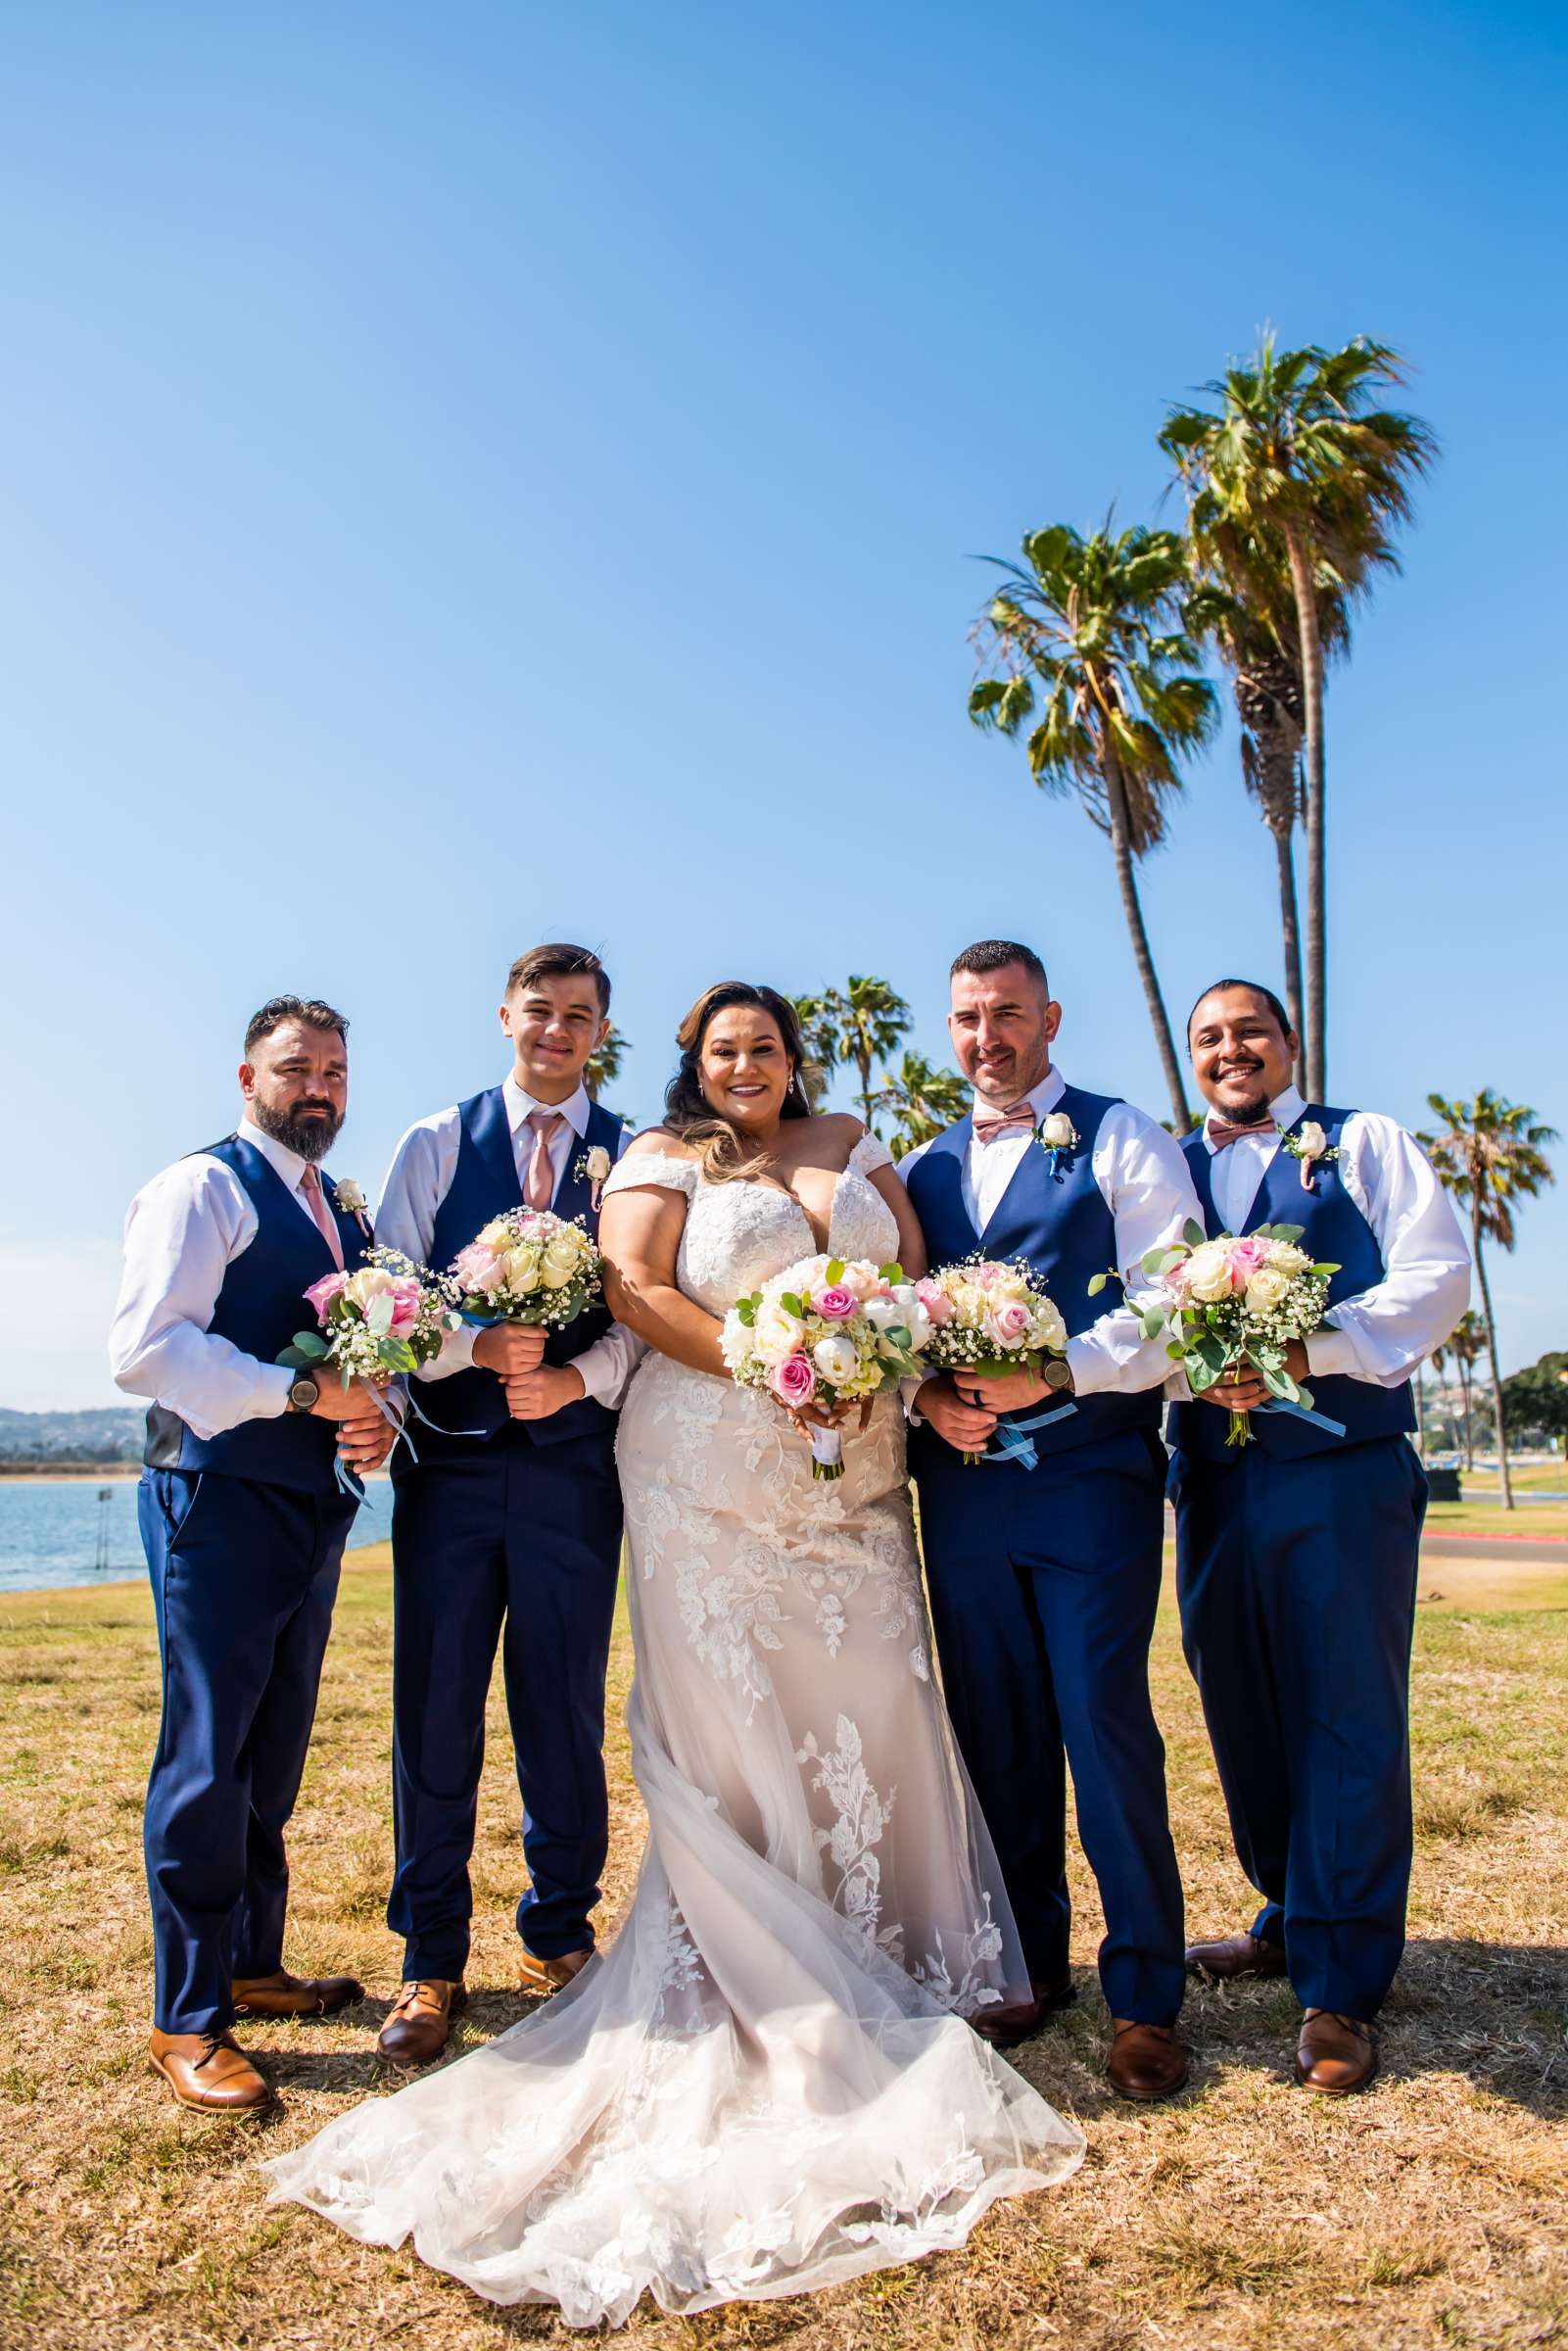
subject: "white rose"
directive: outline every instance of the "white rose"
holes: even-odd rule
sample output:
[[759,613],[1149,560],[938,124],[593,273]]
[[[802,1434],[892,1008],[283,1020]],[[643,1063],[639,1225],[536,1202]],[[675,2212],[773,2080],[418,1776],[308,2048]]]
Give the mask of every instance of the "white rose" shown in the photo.
[[488,1223],[477,1236],[478,1242],[495,1253],[499,1253],[511,1247],[513,1237],[504,1218],[499,1218]]
[[750,1334],[753,1347],[760,1360],[771,1367],[784,1361],[799,1350],[805,1334],[803,1322],[776,1303],[768,1303],[759,1308]]
[[602,1183],[608,1176],[612,1169],[608,1151],[602,1146],[594,1146],[586,1153],[586,1173],[590,1182]]
[[532,1249],[519,1249],[512,1254],[504,1285],[509,1294],[516,1297],[526,1297],[534,1293],[540,1285],[540,1271],[538,1252]]
[[569,1277],[577,1270],[581,1255],[579,1237],[569,1229],[551,1237],[545,1248],[542,1263],[546,1278],[553,1272]]
[[933,1327],[926,1309],[916,1299],[904,1313],[904,1325],[910,1333],[909,1345],[917,1353],[927,1346],[931,1336]]
[[1291,1287],[1291,1274],[1278,1264],[1266,1262],[1254,1270],[1246,1284],[1245,1297],[1248,1308],[1259,1314],[1270,1314],[1283,1302]]
[[726,1316],[721,1331],[721,1351],[727,1366],[733,1373],[743,1365],[752,1349],[752,1332],[742,1321],[738,1314],[733,1310]]
[[1037,1346],[1059,1353],[1065,1350],[1068,1336],[1065,1321],[1059,1310],[1052,1301],[1043,1301],[1036,1305],[1033,1343]]
[[904,1322],[909,1310],[900,1305],[895,1297],[877,1297],[865,1301],[862,1310],[867,1320],[879,1331],[883,1331],[895,1324]]
[[1209,1241],[1196,1248],[1186,1262],[1186,1284],[1189,1294],[1201,1303],[1216,1303],[1229,1297],[1234,1293],[1228,1264],[1229,1242]]
[[366,1196],[360,1186],[352,1179],[336,1179],[333,1186],[338,1207],[346,1214],[355,1215],[362,1213],[367,1205]]
[[363,1311],[375,1296],[389,1292],[393,1286],[391,1276],[378,1268],[366,1267],[358,1270],[351,1276],[346,1286],[346,1296]]
[[860,1367],[859,1353],[853,1342],[843,1332],[833,1332],[817,1341],[811,1351],[812,1360],[820,1376],[832,1385],[841,1385],[854,1377]]
[[1046,1149],[1069,1149],[1076,1142],[1077,1137],[1069,1117],[1061,1111],[1044,1116],[1039,1127],[1039,1139]]
[[1327,1148],[1327,1137],[1324,1129],[1318,1122],[1307,1121],[1297,1129],[1296,1140],[1299,1152],[1304,1158],[1310,1159],[1321,1156]]

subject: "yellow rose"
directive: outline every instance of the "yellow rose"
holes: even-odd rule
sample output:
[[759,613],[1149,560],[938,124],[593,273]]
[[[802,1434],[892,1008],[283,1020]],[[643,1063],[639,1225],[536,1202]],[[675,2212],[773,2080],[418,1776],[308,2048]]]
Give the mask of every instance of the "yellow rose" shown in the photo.
[[1247,1307],[1257,1313],[1265,1314],[1273,1312],[1287,1296],[1291,1285],[1291,1275],[1287,1270],[1274,1263],[1265,1263],[1255,1269],[1247,1281],[1245,1295]]

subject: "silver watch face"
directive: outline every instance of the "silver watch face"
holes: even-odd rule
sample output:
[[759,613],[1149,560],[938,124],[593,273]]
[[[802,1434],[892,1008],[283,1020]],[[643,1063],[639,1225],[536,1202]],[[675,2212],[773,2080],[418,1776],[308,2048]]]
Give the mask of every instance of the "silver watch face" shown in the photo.
[[320,1392],[318,1382],[307,1375],[303,1375],[293,1382],[289,1391],[290,1407],[296,1411],[307,1412],[312,1408],[318,1399]]
[[1043,1367],[1041,1376],[1047,1386],[1053,1389],[1063,1389],[1070,1384],[1070,1370],[1066,1361],[1060,1358],[1051,1358]]

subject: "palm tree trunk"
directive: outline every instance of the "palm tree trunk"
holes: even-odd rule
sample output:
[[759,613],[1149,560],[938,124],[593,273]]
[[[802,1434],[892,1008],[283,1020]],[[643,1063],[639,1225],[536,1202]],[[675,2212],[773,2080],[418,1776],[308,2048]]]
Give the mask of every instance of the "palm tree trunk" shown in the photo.
[[1484,1263],[1480,1215],[1473,1212],[1472,1223],[1475,1269],[1482,1301],[1488,1342],[1497,1431],[1500,1508],[1508,1511],[1514,1507],[1510,1484],[1502,1405],[1502,1390],[1490,1285]]
[[1319,1104],[1327,1099],[1326,1020],[1325,762],[1323,725],[1323,667],[1315,587],[1306,546],[1298,525],[1290,520],[1282,525],[1288,551],[1301,641],[1305,729],[1307,877],[1307,1030],[1304,1041],[1307,1066],[1307,1094]]
[[869,1052],[857,1051],[855,1055],[856,1064],[861,1082],[859,1096],[866,1125],[870,1128],[872,1124],[871,1072],[872,1066]]
[[1463,1415],[1463,1441],[1465,1467],[1467,1472],[1473,1472],[1474,1466],[1471,1404],[1471,1372],[1469,1364],[1461,1364],[1461,1375],[1460,1379]]
[[1291,830],[1272,830],[1275,845],[1281,912],[1283,963],[1287,1008],[1300,1044],[1295,1073],[1297,1084],[1304,1093],[1307,1092],[1306,1058],[1306,1029],[1303,1006],[1300,927]]
[[1169,1022],[1158,979],[1139,898],[1130,842],[1124,789],[1117,760],[1110,742],[1102,735],[1101,745],[1114,860],[1122,905],[1170,1099],[1176,1135],[1186,1135],[1192,1124]]

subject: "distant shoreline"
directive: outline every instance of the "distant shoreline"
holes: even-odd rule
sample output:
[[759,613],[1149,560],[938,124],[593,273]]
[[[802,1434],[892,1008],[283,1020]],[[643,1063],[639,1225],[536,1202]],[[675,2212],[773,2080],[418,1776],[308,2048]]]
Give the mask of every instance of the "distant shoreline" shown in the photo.
[[96,1479],[102,1482],[135,1482],[140,1476],[140,1463],[121,1462],[108,1463],[87,1463],[68,1462],[0,1463],[0,1479],[55,1478],[68,1479]]

